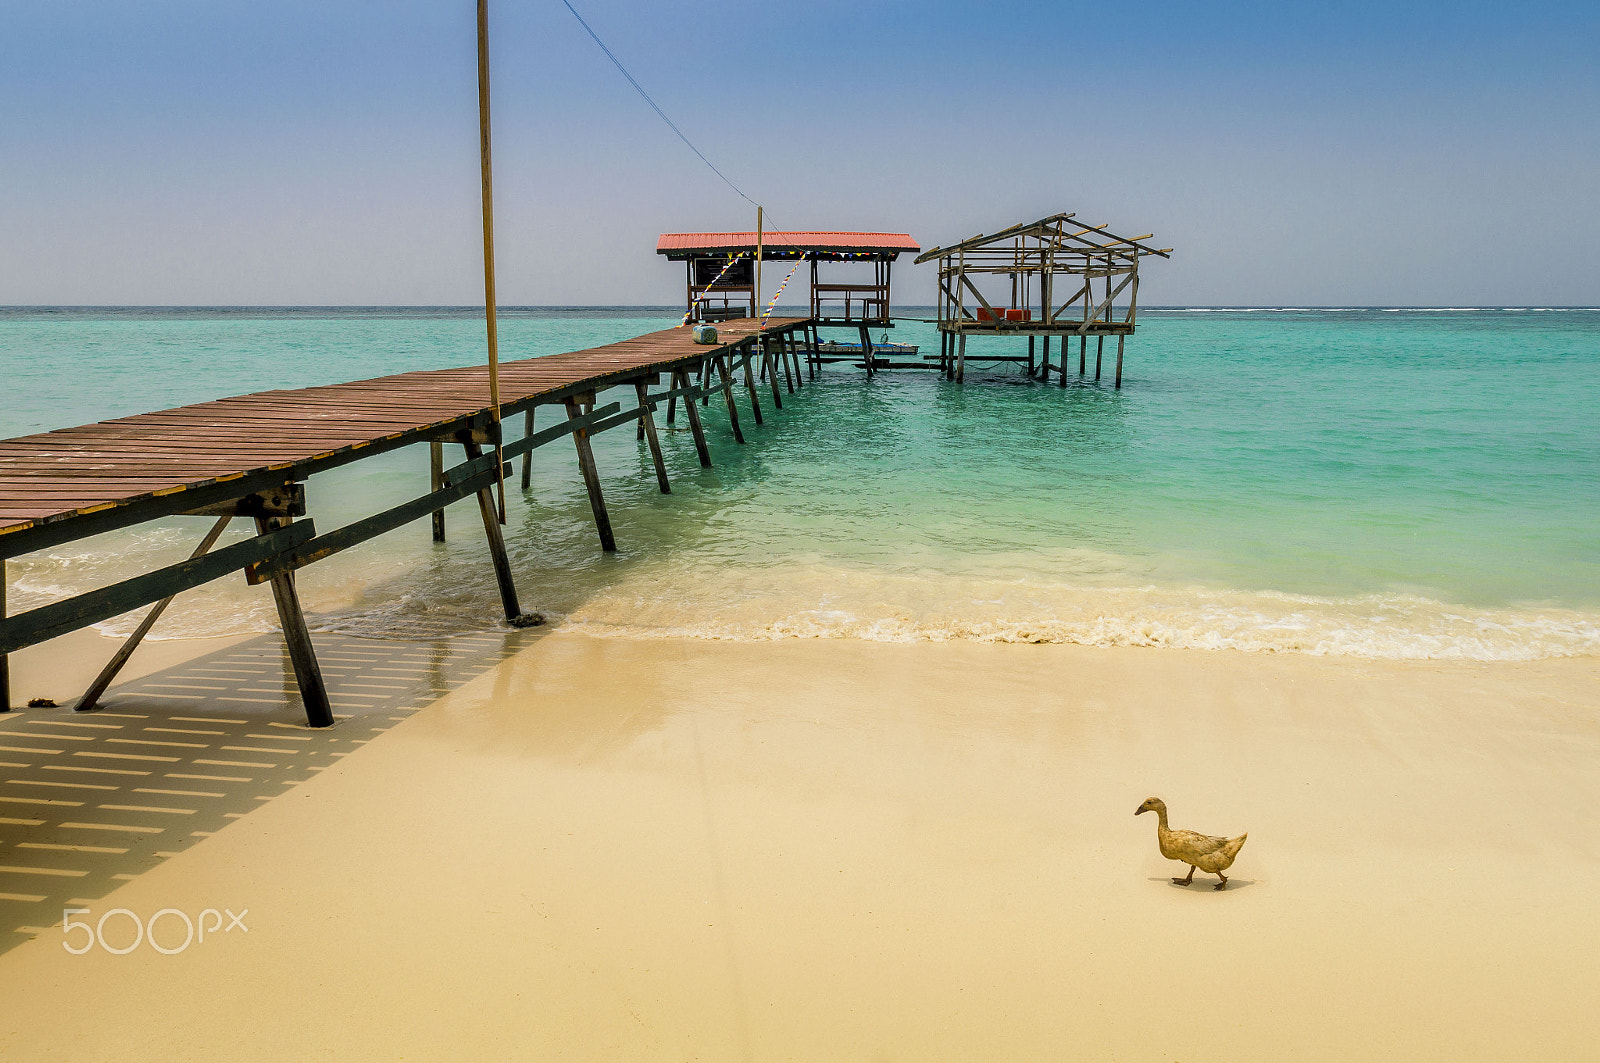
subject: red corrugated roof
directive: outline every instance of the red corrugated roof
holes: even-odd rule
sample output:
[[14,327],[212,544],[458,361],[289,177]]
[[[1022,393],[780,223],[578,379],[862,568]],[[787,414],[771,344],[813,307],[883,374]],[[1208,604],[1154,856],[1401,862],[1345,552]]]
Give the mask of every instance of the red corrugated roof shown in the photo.
[[[863,232],[770,231],[763,234],[763,246],[860,253],[921,251],[919,245],[908,234]],[[661,234],[656,251],[662,254],[687,251],[755,249],[757,236],[755,231],[742,232],[682,233]]]

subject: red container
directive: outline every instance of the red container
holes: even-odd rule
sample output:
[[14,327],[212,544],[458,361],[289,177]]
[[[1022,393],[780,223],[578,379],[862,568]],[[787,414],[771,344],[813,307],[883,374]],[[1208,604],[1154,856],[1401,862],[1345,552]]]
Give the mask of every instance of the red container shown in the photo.
[[1022,321],[1031,320],[1031,310],[1024,308],[1012,308],[1005,310],[1006,320],[1011,321]]

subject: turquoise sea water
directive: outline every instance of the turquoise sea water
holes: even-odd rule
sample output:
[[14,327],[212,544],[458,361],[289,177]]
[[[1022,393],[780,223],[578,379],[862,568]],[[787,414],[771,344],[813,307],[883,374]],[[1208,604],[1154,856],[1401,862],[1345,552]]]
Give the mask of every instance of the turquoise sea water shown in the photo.
[[[1122,391],[1090,371],[1064,388],[1028,380],[1015,365],[981,368],[982,353],[1026,341],[973,341],[964,386],[925,373],[885,372],[873,380],[837,364],[775,411],[762,390],[767,426],[755,429],[740,395],[749,446],[734,444],[719,406],[706,411],[716,467],[701,471],[686,431],[668,433],[673,495],[658,494],[646,451],[627,428],[604,434],[595,446],[621,551],[600,554],[570,443],[538,451],[531,492],[513,492],[508,536],[524,604],[577,629],[630,636],[960,638],[1211,647],[1413,658],[1523,659],[1600,651],[1600,310],[1367,310],[1145,311],[1128,351]],[[270,387],[301,386],[481,360],[482,317],[470,311],[0,311],[0,436],[16,435]],[[445,633],[492,625],[497,601],[474,508],[459,503],[450,513],[451,542],[435,547],[423,522],[306,570],[302,585],[317,626],[382,637]],[[109,581],[187,551],[204,523],[191,517],[11,561],[13,609]],[[582,348],[677,324],[671,311],[506,311],[500,320],[503,359]],[[424,488],[427,451],[415,448],[312,479],[310,513],[325,531]],[[159,629],[169,636],[271,628],[272,608],[264,593],[225,581],[179,602]],[[890,338],[937,349],[932,326],[904,322]]]

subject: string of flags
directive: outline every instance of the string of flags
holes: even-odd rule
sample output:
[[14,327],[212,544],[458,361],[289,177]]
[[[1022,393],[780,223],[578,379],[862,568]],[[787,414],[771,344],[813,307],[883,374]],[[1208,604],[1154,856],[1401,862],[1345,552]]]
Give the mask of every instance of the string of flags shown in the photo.
[[773,296],[761,318],[761,325],[764,329],[767,320],[772,313],[784,288],[797,270],[803,259],[797,261]]
[[[728,262],[707,288],[714,288],[722,279],[737,261],[745,256],[730,253]],[[678,327],[684,327],[688,325],[693,315],[694,309],[692,302]]]

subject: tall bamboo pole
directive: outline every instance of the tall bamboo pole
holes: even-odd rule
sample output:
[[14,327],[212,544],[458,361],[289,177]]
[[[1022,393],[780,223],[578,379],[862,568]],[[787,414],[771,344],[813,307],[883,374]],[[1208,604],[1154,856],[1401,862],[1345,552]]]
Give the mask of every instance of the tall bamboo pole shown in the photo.
[[757,253],[755,265],[755,312],[758,317],[762,303],[762,271],[764,212],[762,207],[758,206],[757,243]]
[[[490,90],[488,56],[487,0],[477,0],[477,27],[481,178],[482,182],[482,217],[484,256],[484,274],[491,418],[498,430],[501,421],[498,364],[493,229],[490,125]],[[495,440],[498,519],[502,525],[506,523],[506,508],[500,438],[497,430]]]

